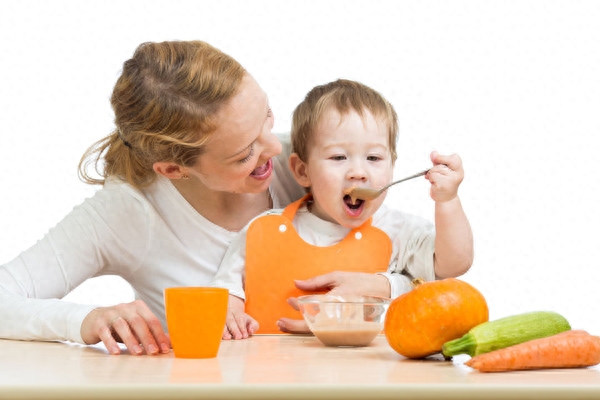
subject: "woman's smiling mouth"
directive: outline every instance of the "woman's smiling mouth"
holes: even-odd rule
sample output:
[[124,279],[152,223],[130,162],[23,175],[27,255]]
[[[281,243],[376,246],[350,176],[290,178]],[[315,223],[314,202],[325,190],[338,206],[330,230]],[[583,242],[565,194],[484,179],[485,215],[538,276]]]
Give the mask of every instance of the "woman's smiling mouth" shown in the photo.
[[268,178],[271,174],[273,170],[273,164],[272,159],[269,159],[266,163],[258,167],[251,172],[250,176],[256,179],[260,180],[264,180]]

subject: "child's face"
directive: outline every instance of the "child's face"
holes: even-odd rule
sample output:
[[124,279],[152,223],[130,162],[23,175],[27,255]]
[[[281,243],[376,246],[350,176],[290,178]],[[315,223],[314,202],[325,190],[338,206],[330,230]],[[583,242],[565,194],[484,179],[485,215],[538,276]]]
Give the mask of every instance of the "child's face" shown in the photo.
[[351,187],[367,187],[380,188],[391,181],[393,174],[393,165],[390,153],[388,127],[382,120],[376,120],[370,112],[366,111],[363,119],[357,112],[352,111],[342,117],[337,110],[332,108],[324,113],[309,144],[308,159],[306,165],[306,172],[314,199],[312,212],[321,218],[351,228],[358,227],[371,217],[384,201],[385,194],[372,201],[364,201],[360,200],[354,205],[344,191]]

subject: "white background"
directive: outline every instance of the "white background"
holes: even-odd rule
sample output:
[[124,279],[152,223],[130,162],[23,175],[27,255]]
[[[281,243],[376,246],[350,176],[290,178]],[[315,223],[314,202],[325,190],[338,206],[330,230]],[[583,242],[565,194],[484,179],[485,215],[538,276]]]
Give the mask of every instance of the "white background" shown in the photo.
[[[109,97],[122,65],[140,42],[179,39],[203,39],[235,57],[251,72],[266,91],[276,116],[275,131],[288,131],[292,110],[311,87],[342,77],[358,80],[380,91],[393,103],[400,117],[399,158],[396,179],[429,166],[429,151],[460,154],[467,174],[459,192],[474,231],[476,256],[472,270],[461,278],[475,285],[487,299],[492,319],[526,311],[553,310],[564,314],[574,327],[600,334],[600,317],[592,312],[600,302],[599,275],[597,141],[600,125],[600,1],[278,1],[148,1],[15,1],[0,2],[0,229],[0,265],[31,245],[95,189],[80,182],[76,175],[77,164],[86,147],[113,130]],[[433,206],[426,181],[417,179],[390,190],[388,201],[407,211],[432,219]],[[117,279],[95,279],[68,296],[74,300],[107,304],[131,299],[131,291]]]

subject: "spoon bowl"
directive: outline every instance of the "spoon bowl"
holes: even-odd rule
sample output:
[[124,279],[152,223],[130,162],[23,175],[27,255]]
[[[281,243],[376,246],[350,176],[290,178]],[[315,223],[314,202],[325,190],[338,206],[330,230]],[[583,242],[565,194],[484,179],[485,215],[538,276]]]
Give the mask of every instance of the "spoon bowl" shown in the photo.
[[357,199],[366,200],[373,200],[380,196],[381,194],[391,186],[426,174],[430,171],[428,169],[393,182],[379,189],[356,187],[351,188],[345,192],[351,197],[352,202],[355,203]]

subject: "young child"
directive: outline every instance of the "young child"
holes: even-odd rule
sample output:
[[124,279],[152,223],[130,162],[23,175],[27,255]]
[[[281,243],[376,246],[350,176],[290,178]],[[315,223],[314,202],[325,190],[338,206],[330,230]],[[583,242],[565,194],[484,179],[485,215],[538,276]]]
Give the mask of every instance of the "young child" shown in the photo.
[[[246,338],[260,328],[260,333],[282,333],[291,322],[301,320],[300,314],[285,301],[305,293],[294,286],[309,290],[326,289],[395,298],[411,289],[410,281],[415,278],[430,280],[459,276],[470,268],[473,258],[473,243],[471,229],[457,194],[463,175],[462,163],[458,155],[442,156],[433,151],[431,158],[433,166],[425,176],[431,183],[430,195],[435,202],[435,226],[426,220],[383,205],[385,194],[372,201],[357,200],[353,202],[348,193],[352,187],[382,187],[391,181],[396,158],[397,118],[392,106],[376,91],[356,81],[339,80],[312,89],[294,111],[291,135],[294,149],[288,163],[298,183],[307,188],[308,195],[282,210],[272,210],[252,221],[232,243],[212,284],[228,288],[230,292],[229,313],[223,335],[224,340]],[[319,288],[301,280],[335,271],[343,271],[352,278],[343,288],[331,282]]]

